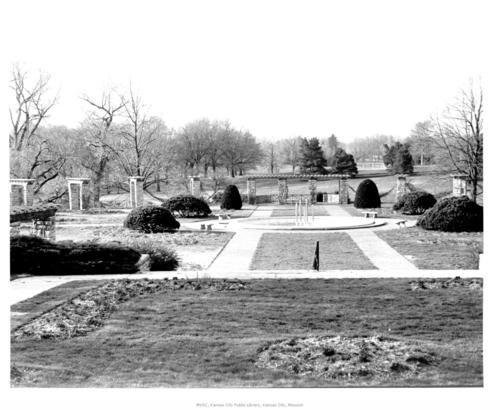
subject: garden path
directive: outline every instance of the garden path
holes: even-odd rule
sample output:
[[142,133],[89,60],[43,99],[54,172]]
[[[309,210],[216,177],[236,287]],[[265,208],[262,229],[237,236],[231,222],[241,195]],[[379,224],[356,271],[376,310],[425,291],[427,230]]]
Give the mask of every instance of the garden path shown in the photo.
[[[249,270],[253,255],[263,232],[258,230],[249,230],[241,229],[236,231],[235,235],[223,249],[208,268],[207,273],[220,272],[234,272],[234,270]],[[270,217],[274,207],[270,206],[261,206],[253,212],[250,218],[266,218]]]
[[[362,251],[378,269],[387,270],[410,270],[417,269],[417,267],[388,244],[376,235],[372,230],[365,229],[346,231]],[[340,206],[328,206],[327,211],[330,216],[341,217],[347,217],[351,215]]]

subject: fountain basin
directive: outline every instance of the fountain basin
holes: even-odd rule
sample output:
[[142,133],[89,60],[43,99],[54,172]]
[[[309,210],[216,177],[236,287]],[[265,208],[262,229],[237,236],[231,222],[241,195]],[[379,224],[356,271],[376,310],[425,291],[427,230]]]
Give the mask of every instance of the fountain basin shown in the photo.
[[236,221],[240,227],[246,229],[269,230],[311,231],[312,230],[341,230],[354,229],[371,228],[387,224],[384,220],[378,219],[359,217],[340,217],[328,216],[326,217],[314,217],[313,221],[309,217],[309,224],[296,224],[295,218],[286,217],[256,218]]

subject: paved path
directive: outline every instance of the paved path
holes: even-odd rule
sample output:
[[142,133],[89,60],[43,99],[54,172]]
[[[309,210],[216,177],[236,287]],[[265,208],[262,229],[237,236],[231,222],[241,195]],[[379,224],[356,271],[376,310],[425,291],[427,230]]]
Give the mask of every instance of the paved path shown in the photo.
[[316,272],[311,270],[265,271],[235,271],[234,269],[229,272],[187,271],[176,271],[152,272],[133,274],[93,275],[55,276],[34,277],[19,279],[10,282],[10,305],[32,297],[47,290],[71,281],[122,279],[138,279],[149,278],[158,279],[175,277],[192,279],[199,278],[225,278],[251,280],[249,279],[306,279],[376,278],[422,278],[426,277],[439,278],[452,278],[458,276],[465,278],[483,278],[485,275],[483,270],[408,270],[394,271],[366,270],[337,270]]
[[[224,273],[227,272],[234,272],[235,269],[240,270],[249,270],[253,255],[261,237],[263,232],[258,230],[247,230],[243,229],[237,231],[229,242],[207,269],[208,274],[218,272]],[[270,216],[274,207],[260,207],[253,212],[250,218],[266,218]]]
[[[370,229],[359,229],[346,231],[364,254],[372,263],[377,268],[383,270],[416,270],[417,267],[388,244],[380,238]],[[340,206],[331,206],[326,209],[331,216],[342,217],[350,216],[351,215]]]

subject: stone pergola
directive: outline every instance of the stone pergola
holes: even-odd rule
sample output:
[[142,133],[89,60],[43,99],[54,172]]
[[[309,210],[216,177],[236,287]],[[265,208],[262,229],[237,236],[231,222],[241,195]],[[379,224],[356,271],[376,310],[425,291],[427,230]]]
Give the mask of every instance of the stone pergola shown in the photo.
[[69,205],[69,210],[80,210],[87,209],[89,204],[89,195],[90,197],[89,186],[90,178],[67,178],[68,185]]
[[10,206],[29,206],[33,205],[33,183],[36,181],[33,179],[10,179]]
[[347,180],[349,178],[347,175],[339,174],[322,175],[308,174],[295,175],[281,174],[270,174],[268,175],[255,175],[247,177],[247,196],[249,204],[255,204],[256,202],[257,193],[256,182],[259,180],[268,180],[273,179],[278,181],[278,202],[282,204],[286,203],[288,196],[288,180],[308,180],[309,184],[309,194],[311,203],[316,203],[316,196],[317,180],[334,180],[338,182],[339,204],[347,204],[349,200],[349,196]]

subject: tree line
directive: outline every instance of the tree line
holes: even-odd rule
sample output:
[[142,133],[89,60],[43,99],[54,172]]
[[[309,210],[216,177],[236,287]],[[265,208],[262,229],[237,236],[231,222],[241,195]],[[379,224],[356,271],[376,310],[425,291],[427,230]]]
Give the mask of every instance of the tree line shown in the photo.
[[47,201],[57,201],[66,194],[66,177],[85,176],[91,178],[95,205],[103,193],[127,191],[126,176],[144,176],[144,188],[159,191],[162,185],[181,180],[187,185],[189,175],[202,175],[214,181],[213,190],[219,189],[223,178],[244,175],[260,166],[270,174],[282,172],[285,167],[293,173],[342,173],[356,175],[358,161],[382,161],[393,172],[412,172],[414,163],[425,164],[439,164],[457,172],[464,173],[472,180],[474,195],[478,195],[482,176],[482,114],[483,110],[482,91],[476,92],[473,87],[461,94],[459,99],[439,116],[416,124],[408,137],[401,141],[391,136],[381,135],[356,139],[345,145],[333,134],[326,139],[293,137],[274,142],[258,141],[249,131],[237,129],[228,121],[195,120],[176,130],[169,128],[161,118],[151,115],[147,106],[131,86],[124,92],[106,90],[97,98],[81,96],[88,109],[85,118],[78,127],[46,126],[45,122],[58,100],[49,91],[50,76],[43,74],[33,78],[17,66],[12,71],[11,85],[13,98],[10,110],[11,130],[9,134],[10,164],[11,177],[35,179],[34,192]]

